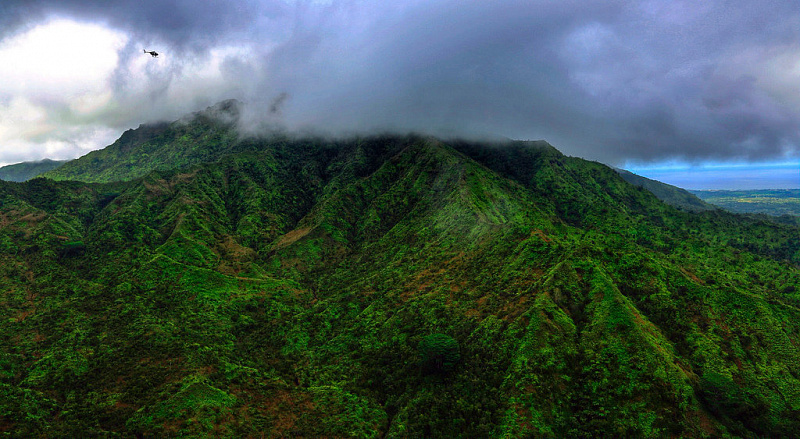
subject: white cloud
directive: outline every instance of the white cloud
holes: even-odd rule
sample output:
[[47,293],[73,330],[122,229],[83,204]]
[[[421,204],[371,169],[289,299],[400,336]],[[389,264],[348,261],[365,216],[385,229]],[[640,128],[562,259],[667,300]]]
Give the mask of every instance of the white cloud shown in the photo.
[[124,129],[155,120],[176,119],[185,113],[228,97],[243,94],[241,77],[230,78],[229,66],[239,64],[251,66],[253,55],[248,47],[231,45],[210,48],[203,55],[176,51],[166,42],[154,43],[161,56],[153,58],[142,53],[142,48],[125,33],[96,24],[79,22],[65,19],[52,19],[19,34],[0,41],[0,59],[12,61],[0,64],[0,164],[47,157],[56,159],[73,158],[112,143]]
[[[120,131],[97,124],[87,125],[81,123],[73,124],[64,124],[47,111],[45,107],[36,104],[24,97],[16,97],[4,104],[0,104],[0,165],[43,158],[64,159],[74,158],[100,146],[109,145],[118,135]],[[75,103],[78,113],[96,111],[92,107],[100,104],[105,105],[108,95],[100,95],[98,103],[88,99],[82,99]]]
[[107,86],[103,83],[116,66],[118,58],[117,52],[125,44],[127,37],[123,34],[97,25],[57,19],[35,27],[29,31],[4,41],[0,45],[0,59],[7,60],[0,64],[0,76],[3,80],[0,84],[0,94],[21,94],[46,96],[57,95],[73,97],[100,92]]
[[7,142],[12,139],[34,137],[42,133],[47,131],[45,112],[40,108],[32,104],[29,100],[22,97],[18,97],[10,100],[6,105],[0,105],[0,141]]
[[[32,148],[29,158],[42,158],[38,144],[79,134],[77,143],[98,141],[87,133],[110,128],[119,133],[140,123],[174,119],[229,97],[247,101],[254,115],[270,115],[274,100],[281,98],[280,122],[289,129],[305,126],[331,132],[393,129],[464,135],[494,134],[519,138],[546,138],[566,153],[616,164],[631,158],[645,162],[668,160],[771,160],[799,155],[800,71],[797,41],[800,17],[794,0],[764,2],[663,0],[565,1],[404,0],[396,3],[355,0],[255,0],[227,1],[115,0],[109,3],[86,0],[2,0],[4,12],[0,19],[0,124],[13,116],[21,126],[0,126],[0,161],[6,161],[10,133],[33,136],[14,143]],[[9,115],[13,100],[45,111]],[[153,59],[141,50],[156,50],[162,55]]]
[[33,158],[71,158],[98,146],[94,142],[108,140],[108,129],[87,120],[110,103],[112,96],[108,81],[118,62],[118,52],[128,39],[126,35],[95,24],[80,23],[63,19],[54,19],[0,42],[0,58],[7,61],[0,64],[0,125],[0,162],[6,163]]

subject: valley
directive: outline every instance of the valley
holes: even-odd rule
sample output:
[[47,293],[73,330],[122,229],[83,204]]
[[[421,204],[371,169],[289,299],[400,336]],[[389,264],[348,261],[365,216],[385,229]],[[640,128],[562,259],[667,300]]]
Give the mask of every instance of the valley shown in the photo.
[[11,437],[442,437],[791,437],[800,426],[800,231],[799,227],[713,209],[694,211],[672,207],[603,164],[566,156],[545,142],[477,142],[412,135],[377,135],[336,139],[282,136],[242,137],[236,130],[236,106],[228,102],[180,121],[128,130],[117,142],[24,183],[0,182],[0,431]]

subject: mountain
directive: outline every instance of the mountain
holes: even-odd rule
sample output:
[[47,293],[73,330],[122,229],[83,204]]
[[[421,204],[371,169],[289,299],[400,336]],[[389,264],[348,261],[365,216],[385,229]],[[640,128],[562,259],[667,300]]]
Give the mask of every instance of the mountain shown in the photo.
[[61,161],[46,159],[39,161],[24,162],[0,167],[0,180],[19,182],[23,182],[38,176],[41,174],[54,169],[69,161]]
[[103,149],[91,152],[59,168],[43,174],[43,177],[59,180],[77,180],[91,182],[107,182],[132,179],[141,177],[154,170],[168,170],[200,163],[210,162],[223,155],[244,147],[235,128],[240,116],[241,103],[235,100],[227,100],[210,107],[203,111],[190,114],[176,121],[169,123],[165,122],[141,125],[136,129],[126,130],[119,139],[111,145]]
[[[602,164],[567,157],[545,142],[484,143],[389,135],[339,139],[268,137],[242,140],[215,118],[128,131],[107,151],[77,159],[66,174],[86,181],[33,180],[25,183],[0,182],[0,431],[11,437],[444,437],[792,437],[800,426],[800,228],[719,211],[686,212],[670,206]],[[195,142],[176,135],[190,125]],[[172,169],[161,147],[177,157]],[[96,176],[86,164],[97,158]]]
[[679,208],[690,211],[699,211],[714,210],[716,207],[707,203],[696,195],[691,192],[681,188],[644,177],[638,175],[626,170],[620,169],[615,169],[626,181],[636,186],[642,187],[653,193],[657,197],[666,203]]

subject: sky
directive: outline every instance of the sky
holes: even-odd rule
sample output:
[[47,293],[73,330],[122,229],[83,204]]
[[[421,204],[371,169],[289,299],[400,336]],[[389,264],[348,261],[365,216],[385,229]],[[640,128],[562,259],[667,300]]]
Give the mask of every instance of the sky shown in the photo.
[[707,163],[700,165],[690,165],[678,163],[667,163],[645,166],[641,168],[627,168],[632,172],[656,180],[686,189],[693,190],[716,190],[720,189],[731,190],[774,189],[800,189],[800,164],[795,160],[785,162],[751,163]]
[[[347,134],[381,131],[414,131],[446,137],[454,136],[546,140],[566,154],[595,160],[665,181],[671,169],[695,187],[715,172],[725,172],[734,182],[751,181],[761,187],[800,186],[800,4],[795,0],[579,0],[397,0],[389,2],[369,0],[104,0],[1,0],[0,17],[0,164],[47,158],[68,160],[110,144],[125,130],[147,122],[174,119],[232,97],[245,103],[250,128]],[[159,51],[155,59],[143,50]]]

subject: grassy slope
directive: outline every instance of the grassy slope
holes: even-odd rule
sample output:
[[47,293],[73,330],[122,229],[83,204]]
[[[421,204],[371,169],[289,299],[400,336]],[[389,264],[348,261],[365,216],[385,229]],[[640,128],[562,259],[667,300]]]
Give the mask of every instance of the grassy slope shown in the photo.
[[[413,137],[383,137],[331,144],[319,141],[285,142],[221,158],[214,164],[153,173],[129,183],[95,185],[37,180],[23,185],[1,184],[2,210],[0,237],[3,363],[0,367],[0,430],[19,436],[105,435],[261,437],[474,437],[721,436],[792,435],[800,415],[798,245],[794,228],[718,212],[689,214],[660,203],[650,192],[630,186],[608,167],[563,156],[547,145],[518,144],[503,150]],[[461,362],[447,374],[428,373],[420,364],[419,341],[431,333],[446,333],[459,341]]]

